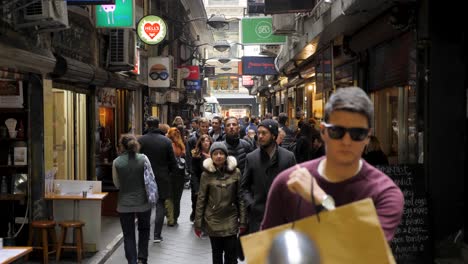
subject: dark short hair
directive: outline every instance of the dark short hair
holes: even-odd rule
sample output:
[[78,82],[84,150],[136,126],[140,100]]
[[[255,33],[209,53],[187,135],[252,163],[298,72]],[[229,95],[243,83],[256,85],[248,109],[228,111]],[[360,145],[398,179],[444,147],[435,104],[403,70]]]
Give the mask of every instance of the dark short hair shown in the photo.
[[158,128],[160,121],[157,117],[151,116],[146,119],[146,123],[149,128]]
[[285,125],[288,120],[288,115],[286,113],[282,112],[283,113],[279,113],[278,118],[278,123],[284,125]]
[[194,118],[190,121],[193,123],[194,122],[198,124],[199,120],[199,118],[195,117],[197,118]]
[[373,103],[365,92],[361,88],[357,87],[348,87],[344,88],[340,88],[334,93],[332,95],[327,103],[326,103],[324,111],[324,121],[328,123],[331,113],[335,111],[345,111],[350,112],[357,113],[361,114],[367,118],[369,127],[371,127],[374,111]]
[[214,116],[213,115],[212,120],[215,119],[217,119],[218,120],[220,124],[224,121],[223,120],[220,116]]
[[238,118],[237,118],[234,116],[230,116],[228,117],[224,120],[224,124],[226,124],[228,120],[232,119],[236,120],[236,123],[239,124]]

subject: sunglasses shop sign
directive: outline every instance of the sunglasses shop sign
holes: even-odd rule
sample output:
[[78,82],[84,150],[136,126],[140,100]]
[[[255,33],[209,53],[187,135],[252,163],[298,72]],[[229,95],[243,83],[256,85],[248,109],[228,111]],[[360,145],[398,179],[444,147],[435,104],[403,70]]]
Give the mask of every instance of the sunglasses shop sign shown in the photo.
[[160,87],[161,88],[166,88],[170,87],[171,73],[172,65],[171,67],[172,62],[170,57],[149,57],[148,60],[148,87],[156,88]]

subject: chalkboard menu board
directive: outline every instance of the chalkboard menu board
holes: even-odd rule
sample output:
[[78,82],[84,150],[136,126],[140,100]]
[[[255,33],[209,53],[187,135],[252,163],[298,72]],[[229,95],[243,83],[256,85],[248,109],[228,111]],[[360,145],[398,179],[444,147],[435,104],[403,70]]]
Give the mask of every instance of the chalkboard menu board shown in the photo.
[[429,222],[429,215],[428,204],[424,186],[424,177],[422,165],[391,165],[389,166],[378,166],[376,167],[385,173],[394,180],[394,181],[400,188],[404,195],[405,201],[403,216],[402,220],[391,243],[391,247],[396,260],[398,264],[408,264],[431,263],[431,252]]

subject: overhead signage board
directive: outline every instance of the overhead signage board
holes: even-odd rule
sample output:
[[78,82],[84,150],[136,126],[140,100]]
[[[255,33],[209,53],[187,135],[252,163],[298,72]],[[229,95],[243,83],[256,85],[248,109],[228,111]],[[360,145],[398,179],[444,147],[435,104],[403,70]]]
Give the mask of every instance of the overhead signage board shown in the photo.
[[267,14],[293,13],[310,12],[314,7],[316,3],[316,1],[295,1],[273,0],[265,0],[264,9],[264,13]]
[[167,26],[164,20],[157,16],[149,15],[142,18],[139,22],[137,26],[137,33],[139,38],[145,43],[151,45],[155,45],[159,43],[164,39],[167,34]]
[[252,76],[248,75],[243,75],[242,78],[242,85],[245,87],[250,87],[254,85],[254,79],[253,81]]
[[245,56],[243,57],[242,58],[242,66],[243,74],[246,75],[273,75],[278,74],[277,70],[276,70],[274,62],[275,58],[273,57],[257,57]]
[[117,0],[66,0],[67,4],[70,5],[99,5],[103,4],[108,5],[115,4],[115,1]]
[[131,72],[136,75],[140,75],[140,52],[138,48],[136,46],[135,49],[135,61],[134,59],[135,63],[134,68]]
[[148,57],[148,87],[156,88],[160,87],[165,88],[170,87],[171,73],[171,62],[169,57]]
[[115,4],[101,5],[96,6],[96,27],[101,28],[135,28],[134,9],[134,4],[133,0],[115,0]]
[[179,67],[181,76],[182,79],[187,80],[198,80],[200,79],[199,66],[189,65],[191,66],[181,66]]
[[284,44],[286,41],[286,36],[273,35],[272,20],[271,16],[269,17],[261,17],[243,18],[241,22],[241,28],[242,44],[246,45],[255,44]]
[[184,83],[185,88],[188,90],[199,90],[201,87],[201,80],[185,80]]
[[215,67],[213,66],[205,66],[204,69],[204,77],[211,77],[215,76]]

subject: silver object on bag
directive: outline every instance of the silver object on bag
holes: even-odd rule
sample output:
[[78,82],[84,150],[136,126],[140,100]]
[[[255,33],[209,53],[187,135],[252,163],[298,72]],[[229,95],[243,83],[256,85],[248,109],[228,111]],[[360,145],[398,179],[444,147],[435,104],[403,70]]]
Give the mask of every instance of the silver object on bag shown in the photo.
[[320,258],[318,250],[315,243],[305,234],[294,230],[287,230],[278,234],[274,239],[271,247],[269,251],[268,256],[267,263],[271,264],[320,264]]

